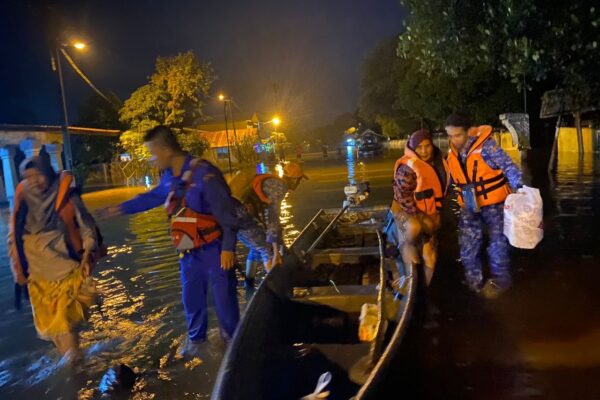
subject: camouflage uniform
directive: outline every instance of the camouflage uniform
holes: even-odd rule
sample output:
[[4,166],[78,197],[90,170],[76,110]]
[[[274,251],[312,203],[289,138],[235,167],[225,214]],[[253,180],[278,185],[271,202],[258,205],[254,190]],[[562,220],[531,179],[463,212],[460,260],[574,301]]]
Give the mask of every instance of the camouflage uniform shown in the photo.
[[[501,288],[506,288],[511,284],[510,265],[508,250],[508,242],[503,233],[503,215],[504,203],[481,207],[479,214],[472,212],[463,207],[460,212],[459,223],[459,238],[461,262],[464,266],[467,284],[472,288],[476,289],[480,287],[483,279],[482,272],[482,261],[480,255],[484,234],[484,229],[487,229],[489,240],[487,251],[490,269],[490,280]],[[509,157],[491,137],[482,144],[482,157],[489,166],[495,169],[501,169],[513,189],[521,186],[522,174],[520,170]],[[460,153],[461,162],[466,162],[467,151],[476,139],[470,136],[468,141]]]
[[[273,256],[272,246],[267,243],[265,231],[258,221],[252,217],[244,206],[239,202],[236,208],[236,212],[240,225],[237,235],[238,240],[249,249],[247,259],[254,262],[261,261],[264,263],[268,262]],[[255,271],[251,274],[250,278],[254,277]]]
[[[246,208],[242,206],[243,210],[238,209],[238,218],[243,219],[247,222],[238,230],[238,238],[249,250],[246,267],[246,278],[252,279],[256,276],[257,261],[262,261],[264,263],[273,257],[273,243],[283,244],[282,235],[282,230],[279,216],[280,212],[281,204],[289,188],[284,181],[277,179],[266,179],[262,184],[263,193],[269,198],[270,203],[261,210],[257,210],[257,214],[256,218],[252,217],[248,212]],[[252,221],[248,223],[248,218]]]

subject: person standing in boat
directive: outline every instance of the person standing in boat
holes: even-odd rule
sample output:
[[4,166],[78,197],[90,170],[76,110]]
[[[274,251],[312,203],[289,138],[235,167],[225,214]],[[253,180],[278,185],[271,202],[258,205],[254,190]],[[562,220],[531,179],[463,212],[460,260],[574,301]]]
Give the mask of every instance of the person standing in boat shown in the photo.
[[[456,188],[460,207],[459,228],[460,259],[465,269],[467,286],[476,292],[482,291],[485,298],[495,298],[511,285],[510,263],[507,238],[503,235],[503,222],[504,202],[508,194],[522,186],[522,172],[500,147],[492,137],[492,127],[487,125],[473,126],[466,114],[456,113],[449,116],[446,122],[446,131],[451,145],[447,160],[453,184]],[[480,252],[483,241],[484,231],[488,231],[489,243],[487,250],[490,270],[490,279],[483,285],[482,263]]]
[[180,256],[180,269],[182,288],[182,299],[187,322],[189,341],[192,346],[207,341],[207,294],[209,282],[213,294],[216,312],[221,326],[221,336],[227,343],[232,337],[239,320],[239,311],[236,288],[237,282],[234,271],[236,234],[238,226],[235,204],[228,186],[221,172],[206,160],[196,159],[183,151],[171,129],[165,126],[158,126],[145,133],[144,142],[156,166],[163,171],[160,183],[153,189],[117,206],[106,208],[100,212],[105,217],[142,212],[165,204],[171,223],[171,236]]
[[[272,247],[272,258],[269,264],[270,268],[280,264],[282,260],[281,248],[283,244],[282,231],[280,220],[280,212],[281,204],[288,191],[295,190],[303,179],[308,179],[298,163],[289,162],[284,165],[282,177],[271,174],[258,174],[252,180],[249,194],[244,198],[243,203],[248,213],[265,227],[267,244]],[[245,239],[239,238],[251,249],[246,267],[246,288],[253,287],[256,274],[258,255],[265,252],[258,252]]]
[[440,212],[448,181],[447,167],[440,150],[433,145],[432,136],[427,130],[421,129],[411,134],[406,146],[403,157],[397,160],[394,167],[394,179],[393,183],[394,199],[392,203],[392,209],[398,228],[401,255],[404,263],[423,264],[426,285],[430,284],[434,271],[437,258],[437,233],[441,225],[441,217]]
[[89,278],[93,263],[100,257],[99,232],[93,219],[76,193],[73,176],[64,170],[59,176],[46,158],[36,156],[22,161],[20,172],[23,179],[16,188],[14,205],[9,224],[8,247],[12,271],[16,284],[28,287],[35,328],[40,338],[52,341],[65,361],[71,363],[81,357],[77,328],[87,320],[89,307],[94,303],[96,293],[94,284]]

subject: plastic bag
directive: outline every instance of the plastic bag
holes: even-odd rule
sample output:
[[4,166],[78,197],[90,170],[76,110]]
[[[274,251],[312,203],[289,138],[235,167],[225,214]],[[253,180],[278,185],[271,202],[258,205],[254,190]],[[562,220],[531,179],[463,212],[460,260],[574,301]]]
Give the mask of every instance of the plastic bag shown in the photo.
[[508,195],[505,201],[504,208],[504,234],[508,239],[511,245],[518,248],[527,249],[533,249],[542,240],[543,236],[542,220],[543,218],[543,202],[539,190],[528,186],[524,186],[515,193]]

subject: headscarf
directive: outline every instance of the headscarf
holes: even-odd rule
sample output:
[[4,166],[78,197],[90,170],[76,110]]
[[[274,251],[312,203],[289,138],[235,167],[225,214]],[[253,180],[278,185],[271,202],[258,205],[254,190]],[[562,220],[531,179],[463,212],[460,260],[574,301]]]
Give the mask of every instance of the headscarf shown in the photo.
[[27,181],[23,181],[24,185],[23,195],[28,207],[25,229],[27,233],[40,233],[38,232],[57,229],[59,222],[58,214],[54,210],[58,189],[59,180],[56,173],[50,163],[46,158],[39,156],[34,156],[23,161],[20,165],[19,169],[22,177],[26,170],[34,168],[44,175],[48,182],[48,189],[43,193],[38,193],[28,188]]
[[432,140],[432,136],[430,132],[428,130],[424,129],[419,129],[411,134],[407,144],[410,149],[414,151],[419,145],[422,141],[427,140],[433,141]]

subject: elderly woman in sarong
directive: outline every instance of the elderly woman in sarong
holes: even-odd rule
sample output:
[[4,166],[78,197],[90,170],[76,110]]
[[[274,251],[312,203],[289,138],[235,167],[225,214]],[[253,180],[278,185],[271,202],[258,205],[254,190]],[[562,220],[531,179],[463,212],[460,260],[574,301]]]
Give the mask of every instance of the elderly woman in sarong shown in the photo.
[[78,195],[72,190],[74,183],[72,176],[66,172],[57,175],[46,158],[38,156],[26,160],[19,166],[23,181],[16,187],[14,207],[11,217],[8,242],[13,275],[17,284],[28,287],[35,327],[40,337],[53,342],[62,356],[69,362],[76,360],[80,354],[77,328],[87,319],[87,311],[94,299],[95,289],[89,275],[98,241],[98,232],[93,219],[87,211]]

